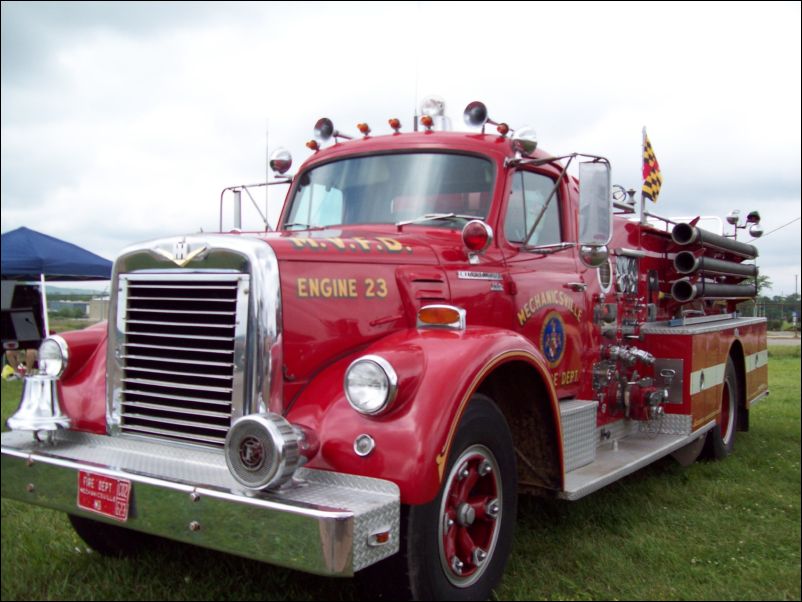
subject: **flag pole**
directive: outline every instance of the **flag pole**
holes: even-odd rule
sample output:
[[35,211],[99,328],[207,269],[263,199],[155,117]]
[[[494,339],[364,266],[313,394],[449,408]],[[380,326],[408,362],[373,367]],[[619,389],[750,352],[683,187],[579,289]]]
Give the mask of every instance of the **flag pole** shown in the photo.
[[[645,205],[645,197],[643,193],[643,186],[641,187],[640,206],[640,215],[641,213],[640,223],[644,226],[647,222],[646,218]],[[642,162],[643,160],[643,153],[645,152],[646,136],[646,127],[644,126],[642,130]]]
[[43,339],[49,337],[49,321],[48,314],[47,301],[46,282],[44,273],[41,273],[40,276],[41,298],[41,302],[43,313]]

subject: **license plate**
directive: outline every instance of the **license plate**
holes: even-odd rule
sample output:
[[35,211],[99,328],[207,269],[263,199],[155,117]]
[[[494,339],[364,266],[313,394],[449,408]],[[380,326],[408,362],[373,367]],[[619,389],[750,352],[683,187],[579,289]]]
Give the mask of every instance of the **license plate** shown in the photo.
[[82,509],[103,515],[123,522],[127,520],[129,512],[131,489],[131,481],[83,471],[78,472],[78,489],[77,506]]

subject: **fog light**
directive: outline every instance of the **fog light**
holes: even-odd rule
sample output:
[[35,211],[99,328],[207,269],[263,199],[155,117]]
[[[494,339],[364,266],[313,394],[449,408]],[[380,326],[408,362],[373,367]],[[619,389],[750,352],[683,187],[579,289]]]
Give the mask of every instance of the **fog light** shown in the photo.
[[299,447],[301,435],[291,424],[278,414],[268,413],[245,416],[235,421],[227,434],[225,444],[225,459],[232,476],[240,483],[250,489],[265,489],[278,487],[289,479],[302,462]]

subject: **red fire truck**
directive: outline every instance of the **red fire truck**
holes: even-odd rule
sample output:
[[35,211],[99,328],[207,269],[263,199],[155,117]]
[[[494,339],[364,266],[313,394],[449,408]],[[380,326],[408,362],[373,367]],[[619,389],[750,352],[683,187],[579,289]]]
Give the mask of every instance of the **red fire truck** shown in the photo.
[[[768,393],[765,319],[739,316],[736,304],[755,295],[756,247],[701,227],[695,217],[681,222],[649,215],[612,191],[608,160],[590,155],[553,156],[539,149],[531,130],[492,123],[483,104],[471,103],[464,114],[474,133],[444,131],[441,104],[434,102],[408,133],[392,118],[390,134],[373,136],[365,123],[356,139],[347,139],[325,118],[318,122],[311,156],[292,177],[287,153],[275,153],[270,164],[289,191],[275,231],[202,233],[156,240],[126,248],[115,263],[109,323],[46,339],[39,351],[40,374],[26,379],[20,407],[2,437],[2,496],[65,511],[81,538],[102,553],[121,553],[141,546],[144,532],[318,574],[340,576],[380,574],[387,591],[420,599],[484,599],[499,581],[511,548],[520,492],[577,500],[669,454],[687,465],[702,454],[719,460],[732,452],[736,431],[748,429],[750,407]],[[222,201],[247,189],[235,186],[220,197]]]

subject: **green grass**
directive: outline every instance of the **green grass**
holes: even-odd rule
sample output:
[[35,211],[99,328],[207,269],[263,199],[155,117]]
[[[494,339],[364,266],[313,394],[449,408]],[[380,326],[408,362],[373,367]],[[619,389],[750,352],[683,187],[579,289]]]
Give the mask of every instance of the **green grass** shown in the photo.
[[[739,433],[734,454],[724,462],[701,462],[684,469],[667,458],[576,503],[521,498],[514,551],[497,594],[498,599],[632,599],[705,599],[800,599],[800,347],[770,347],[770,396],[753,409],[749,433]],[[88,552],[60,513],[2,500],[2,599],[160,600],[357,599],[358,593],[352,581],[319,578],[189,546],[167,543],[134,560],[110,560]],[[2,423],[16,408],[21,384],[2,382]]]

